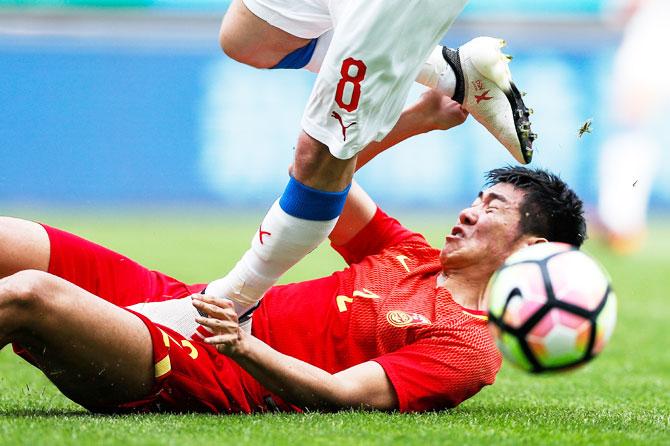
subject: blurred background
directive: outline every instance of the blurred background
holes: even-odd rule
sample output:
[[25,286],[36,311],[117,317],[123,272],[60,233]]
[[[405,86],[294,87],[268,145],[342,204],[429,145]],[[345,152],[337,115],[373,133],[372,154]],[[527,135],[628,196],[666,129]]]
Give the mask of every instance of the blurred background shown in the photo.
[[[259,71],[227,59],[217,45],[218,24],[229,3],[223,0],[0,0],[0,203],[7,208],[77,206],[215,205],[221,209],[267,207],[284,187],[300,120],[314,77],[303,71]],[[507,52],[515,56],[511,66],[516,84],[527,93],[526,103],[535,110],[533,125],[538,136],[534,165],[549,167],[569,182],[594,210],[597,205],[600,156],[609,136],[621,127],[613,115],[622,103],[611,88],[616,56],[631,10],[639,1],[607,0],[472,0],[443,42],[455,47],[478,35],[503,36],[508,42]],[[384,207],[454,211],[468,203],[481,186],[483,171],[514,161],[506,152],[474,119],[450,133],[436,133],[413,139],[360,172],[357,178]],[[636,172],[621,180],[626,189],[647,196],[644,186],[648,181],[653,213],[670,210],[670,170],[665,152],[654,158],[655,172]],[[668,139],[657,114],[646,119],[646,131],[661,145]],[[591,123],[590,132],[578,134],[588,119]],[[413,98],[422,90],[417,86]]]
[[[187,282],[205,282],[228,272],[246,249],[262,215],[284,187],[301,116],[314,76],[302,71],[258,71],[227,59],[217,46],[218,26],[229,2],[221,0],[0,0],[0,213],[37,219],[92,239]],[[667,337],[670,246],[670,173],[664,117],[668,111],[670,59],[666,55],[670,20],[668,0],[472,0],[443,42],[455,47],[480,34],[506,38],[514,78],[534,111],[532,128],[539,135],[533,164],[556,171],[584,197],[593,218],[586,250],[599,259],[611,275],[620,306],[617,330],[603,356],[577,373],[537,379],[504,366],[495,386],[451,413],[437,430],[451,443],[457,430],[471,436],[473,425],[489,425],[489,415],[504,417],[503,427],[480,430],[489,443],[545,443],[557,432],[566,433],[553,443],[622,443],[667,444],[670,385],[670,350],[661,346]],[[471,119],[453,131],[420,136],[383,155],[356,176],[385,209],[440,247],[460,208],[470,203],[482,186],[483,172],[514,160],[478,123]],[[104,420],[57,416],[78,408],[55,390],[41,374],[4,349],[0,354],[0,426],[5,444],[39,444],[57,437],[66,445],[93,436],[92,444],[143,444],[174,429],[175,418],[129,421],[126,430]],[[282,282],[318,277],[343,267],[343,261],[324,245],[282,277]],[[292,434],[304,428],[301,421],[281,420],[283,428]],[[341,431],[355,444],[368,426]],[[405,430],[395,443],[426,429],[423,425]],[[213,431],[198,428],[184,431],[196,439]],[[222,430],[236,439],[249,429]],[[647,204],[652,218],[645,241]],[[464,429],[448,428],[459,418]]]

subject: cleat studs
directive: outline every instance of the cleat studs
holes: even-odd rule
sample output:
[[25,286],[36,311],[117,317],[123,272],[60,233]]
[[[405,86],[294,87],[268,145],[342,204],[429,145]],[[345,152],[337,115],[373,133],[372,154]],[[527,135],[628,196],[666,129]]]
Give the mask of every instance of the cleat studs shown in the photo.
[[508,63],[513,60],[513,56],[512,56],[508,54],[503,54],[503,57],[506,59]]
[[506,40],[502,39],[499,39],[499,43],[500,47],[501,48],[505,47],[507,44]]
[[534,109],[530,108],[528,108],[528,113],[529,115],[533,115],[534,113]]
[[522,91],[521,93],[520,91],[521,97],[524,97],[528,94],[524,91]]
[[528,138],[529,138],[530,141],[533,141],[537,139],[537,134],[535,133],[530,133]]

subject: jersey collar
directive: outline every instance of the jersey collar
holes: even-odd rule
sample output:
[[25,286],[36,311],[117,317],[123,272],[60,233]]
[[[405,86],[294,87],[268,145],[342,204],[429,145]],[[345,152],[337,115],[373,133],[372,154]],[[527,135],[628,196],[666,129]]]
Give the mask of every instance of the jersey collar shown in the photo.
[[[487,311],[483,310],[476,310],[464,307],[457,303],[453,298],[453,297],[449,291],[449,296],[456,305],[460,307],[463,312],[464,313],[469,315],[475,317],[482,319],[487,319]],[[444,286],[447,279],[443,272],[437,273],[436,282],[436,288],[445,288]]]

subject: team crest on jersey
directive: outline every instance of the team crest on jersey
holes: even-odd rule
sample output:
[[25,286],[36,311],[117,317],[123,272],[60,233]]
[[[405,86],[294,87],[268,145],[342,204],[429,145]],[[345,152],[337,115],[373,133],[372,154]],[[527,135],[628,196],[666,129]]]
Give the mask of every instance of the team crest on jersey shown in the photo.
[[424,325],[433,323],[429,319],[422,315],[417,313],[408,313],[403,311],[397,310],[392,310],[387,313],[386,317],[388,322],[392,325],[396,327],[404,327],[412,325]]

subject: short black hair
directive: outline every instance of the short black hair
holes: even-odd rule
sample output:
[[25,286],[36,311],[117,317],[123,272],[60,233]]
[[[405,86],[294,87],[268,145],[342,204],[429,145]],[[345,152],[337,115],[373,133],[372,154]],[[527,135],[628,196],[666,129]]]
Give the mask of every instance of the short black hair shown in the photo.
[[536,168],[531,169],[519,166],[508,166],[488,171],[485,176],[487,186],[503,183],[510,184],[526,193],[520,209],[520,229],[523,234],[539,236],[554,242],[563,242],[580,247],[586,238],[586,225],[582,201],[568,185],[556,175],[545,170]]

